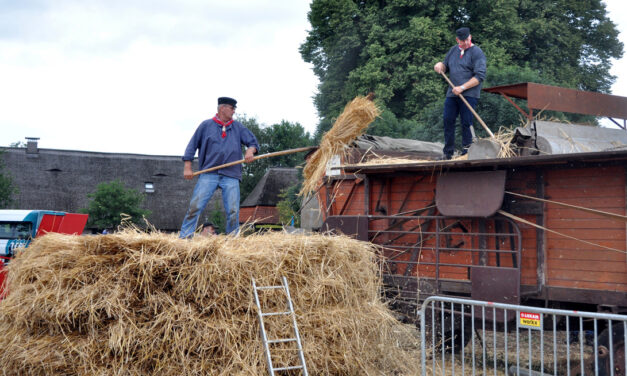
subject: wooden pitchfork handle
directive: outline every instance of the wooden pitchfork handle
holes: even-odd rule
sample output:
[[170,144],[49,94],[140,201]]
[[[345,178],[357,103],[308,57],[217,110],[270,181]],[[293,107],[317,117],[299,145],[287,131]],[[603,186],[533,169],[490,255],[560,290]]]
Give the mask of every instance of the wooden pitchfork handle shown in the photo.
[[[461,94],[457,94],[462,100],[475,117],[480,123],[483,127],[485,131],[489,134],[491,138],[495,138],[495,137],[493,133],[488,127],[478,114],[467,101],[464,96],[460,93]],[[452,88],[456,87],[454,85],[446,75],[444,72],[440,72],[441,76],[442,75]]]
[[[291,154],[304,151],[309,151],[318,147],[316,146],[308,146],[310,147],[305,147],[293,149],[290,149],[261,155],[253,157],[253,161],[266,158],[284,155]],[[222,165],[216,166],[203,170],[195,172],[192,176],[196,176],[200,174],[214,171],[220,169],[240,164],[246,162],[244,159],[236,161],[230,162]]]

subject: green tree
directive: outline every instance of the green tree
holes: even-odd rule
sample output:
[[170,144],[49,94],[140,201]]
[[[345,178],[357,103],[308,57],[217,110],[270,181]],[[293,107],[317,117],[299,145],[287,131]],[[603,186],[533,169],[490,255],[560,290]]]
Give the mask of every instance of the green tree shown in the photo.
[[219,202],[216,202],[213,209],[210,213],[208,219],[209,222],[213,223],[216,233],[220,234],[224,234],[226,231],[226,221],[225,214],[220,205]]
[[313,64],[315,73],[320,81],[315,101],[321,120],[316,133],[317,138],[331,126],[333,118],[337,116],[348,101],[357,95],[374,91],[381,105],[395,115],[397,119],[414,119],[423,124],[421,129],[415,128],[414,133],[426,132],[433,124],[425,124],[426,112],[433,111],[434,104],[442,100],[447,83],[433,72],[433,65],[442,59],[454,42],[453,30],[463,25],[471,27],[474,42],[482,47],[488,59],[488,71],[515,68],[532,70],[540,83],[551,82],[560,86],[603,92],[607,92],[615,79],[609,72],[612,58],[621,58],[623,46],[619,41],[616,26],[607,16],[604,4],[599,0],[443,0],[436,2],[425,0],[398,0],[389,2],[370,0],[313,0],[308,14],[311,30],[300,48],[301,55],[305,61]]
[[87,226],[101,230],[114,228],[121,224],[123,214],[129,216],[132,223],[140,223],[144,216],[150,215],[149,211],[141,208],[144,198],[143,194],[136,190],[131,188],[127,189],[121,181],[116,180],[111,182],[106,182],[98,184],[95,191],[87,195],[90,200],[88,207],[80,210],[83,213],[89,214]]
[[414,130],[417,125],[417,122],[409,119],[398,119],[391,110],[384,109],[379,117],[375,119],[368,129],[368,134],[380,136],[385,136],[395,138],[409,138],[413,137]]
[[[413,136],[415,127],[417,126],[417,122],[410,119],[398,118],[395,114],[378,103],[378,105],[382,110],[382,114],[370,124],[367,131],[368,134],[373,135],[384,136],[396,138],[409,138]],[[317,127],[314,138],[316,144],[320,143],[323,135],[333,126],[334,119],[327,118],[321,120]]]
[[[260,153],[263,154],[269,153],[313,145],[313,141],[309,133],[298,123],[293,123],[286,121],[264,127],[259,125],[256,119],[243,118],[239,120],[255,134],[260,145]],[[261,159],[249,164],[244,164],[242,172],[242,181],[240,185],[240,196],[242,201],[244,200],[270,167],[295,167],[304,163],[304,153],[295,153],[276,157]]]
[[301,188],[301,183],[299,183],[282,190],[279,196],[282,200],[277,203],[277,209],[279,213],[279,219],[282,224],[287,225],[291,225],[294,220],[293,226],[299,228],[300,226],[300,214],[302,198],[298,194]]
[[[244,163],[242,166],[242,179],[240,183],[240,202],[244,201],[245,199],[252,190],[256,184],[261,178],[266,171],[260,165],[263,160],[259,160],[252,163]],[[256,137],[260,145],[259,154],[265,154],[266,152],[263,147],[263,138],[262,127],[255,118],[249,118],[245,116],[239,116],[238,120],[252,132]]]
[[[499,95],[487,93],[482,93],[476,110],[494,134],[499,131],[499,127],[512,128],[524,125],[525,120],[522,114],[513,106]],[[443,121],[442,117],[444,104],[444,98],[441,99],[427,106],[420,116],[416,126],[412,131],[411,138],[429,141],[443,141]],[[484,84],[486,87],[503,85],[521,82],[537,82],[555,86],[555,82],[541,78],[538,72],[528,67],[507,66],[500,68],[494,68],[489,70]],[[581,123],[594,123],[594,117],[590,116],[549,111],[533,114],[543,119],[553,119]],[[474,128],[478,137],[489,137],[478,122],[474,119]],[[525,106],[527,101],[511,98],[519,106],[528,113],[529,109]],[[461,144],[461,134],[457,132],[458,139],[456,143]]]
[[17,187],[14,183],[9,173],[5,170],[5,166],[3,156],[4,151],[0,151],[0,170],[0,208],[8,208],[13,202],[13,195],[18,193],[19,191]]

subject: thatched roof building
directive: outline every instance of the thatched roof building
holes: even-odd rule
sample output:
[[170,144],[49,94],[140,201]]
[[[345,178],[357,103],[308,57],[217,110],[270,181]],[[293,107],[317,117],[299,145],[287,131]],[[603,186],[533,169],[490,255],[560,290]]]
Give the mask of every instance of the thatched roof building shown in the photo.
[[276,206],[281,199],[279,195],[281,191],[297,183],[298,181],[298,169],[294,168],[283,168],[275,167],[269,169],[241,205],[240,212],[240,222],[254,222],[257,224],[279,224],[279,215]]
[[[195,182],[186,181],[182,177],[183,164],[179,156],[163,156],[117,153],[110,153],[48,149],[38,149],[37,139],[30,139],[26,147],[0,147],[6,170],[19,189],[11,208],[22,209],[42,209],[75,212],[88,206],[87,194],[94,192],[99,183],[120,180],[126,187],[135,189],[145,194],[143,207],[152,212],[148,219],[156,228],[165,231],[177,231],[186,212]],[[219,193],[212,200],[221,200]],[[208,208],[214,208],[213,203],[209,203]]]

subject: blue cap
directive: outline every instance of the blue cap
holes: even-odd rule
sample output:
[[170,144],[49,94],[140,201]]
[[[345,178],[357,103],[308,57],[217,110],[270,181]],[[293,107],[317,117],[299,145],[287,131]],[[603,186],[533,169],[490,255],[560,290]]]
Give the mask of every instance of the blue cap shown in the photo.
[[235,99],[228,97],[219,97],[218,100],[218,105],[226,104],[236,107],[237,102]]
[[469,37],[470,33],[470,29],[467,27],[463,27],[456,30],[456,35],[459,40],[465,40]]

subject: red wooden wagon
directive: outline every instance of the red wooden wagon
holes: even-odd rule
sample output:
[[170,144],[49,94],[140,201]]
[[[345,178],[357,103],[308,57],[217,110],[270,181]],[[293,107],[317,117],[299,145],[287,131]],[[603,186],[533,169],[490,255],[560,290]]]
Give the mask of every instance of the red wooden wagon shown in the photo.
[[[627,235],[625,217],[627,210],[627,148],[612,140],[595,139],[581,134],[570,134],[574,152],[542,155],[542,149],[561,149],[553,143],[559,136],[540,137],[553,126],[549,123],[531,129],[539,131],[531,140],[522,139],[520,155],[514,158],[441,161],[395,164],[351,165],[350,160],[360,160],[365,150],[357,151],[342,167],[340,175],[328,177],[319,193],[320,207],[325,216],[324,230],[339,231],[382,246],[386,291],[396,308],[410,313],[422,299],[432,295],[444,295],[507,303],[582,310],[627,313]],[[529,107],[588,113],[627,119],[627,98],[579,92],[572,96],[570,90],[531,84],[521,84],[487,90],[530,100]],[[618,147],[595,151],[581,150],[582,143],[602,144],[615,142]],[[580,142],[572,141],[582,135]]]

